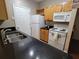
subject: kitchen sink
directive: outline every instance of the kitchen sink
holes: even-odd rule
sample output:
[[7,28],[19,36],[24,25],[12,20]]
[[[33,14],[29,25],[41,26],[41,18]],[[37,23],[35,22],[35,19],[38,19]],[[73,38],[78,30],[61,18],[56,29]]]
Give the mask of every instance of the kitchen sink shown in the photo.
[[7,32],[5,36],[6,36],[6,40],[10,41],[8,42],[11,43],[15,42],[20,41],[27,38],[28,37],[16,31],[11,31],[13,32]]

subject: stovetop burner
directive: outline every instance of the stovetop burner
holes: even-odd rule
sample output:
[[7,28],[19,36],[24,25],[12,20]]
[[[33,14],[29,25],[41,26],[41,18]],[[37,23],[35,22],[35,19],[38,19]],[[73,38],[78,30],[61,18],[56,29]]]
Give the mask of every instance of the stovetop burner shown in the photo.
[[63,28],[53,28],[51,29],[50,30],[50,31],[59,32],[67,32],[67,29]]

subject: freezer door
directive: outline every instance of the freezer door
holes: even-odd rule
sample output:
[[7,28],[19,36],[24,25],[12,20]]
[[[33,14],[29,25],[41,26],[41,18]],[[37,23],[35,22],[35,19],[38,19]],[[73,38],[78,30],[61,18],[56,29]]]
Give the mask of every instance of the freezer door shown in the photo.
[[31,23],[34,24],[40,23],[44,23],[44,17],[40,15],[32,15],[31,19]]

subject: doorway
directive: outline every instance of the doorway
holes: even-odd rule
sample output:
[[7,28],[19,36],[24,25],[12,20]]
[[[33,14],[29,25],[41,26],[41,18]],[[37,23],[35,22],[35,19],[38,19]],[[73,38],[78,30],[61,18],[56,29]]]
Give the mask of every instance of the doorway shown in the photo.
[[73,56],[73,59],[79,59],[79,7],[77,10],[75,21],[73,29],[72,35],[70,43],[69,50],[68,52]]

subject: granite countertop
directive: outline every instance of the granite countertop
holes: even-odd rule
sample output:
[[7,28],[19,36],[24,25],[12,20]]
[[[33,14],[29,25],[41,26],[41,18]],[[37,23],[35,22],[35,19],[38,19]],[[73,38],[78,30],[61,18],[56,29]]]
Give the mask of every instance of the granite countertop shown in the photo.
[[68,54],[57,49],[51,46],[49,46],[49,45],[42,42],[34,38],[27,35],[26,34],[27,38],[21,41],[10,44],[6,45],[5,50],[7,51],[4,51],[8,54],[6,54],[9,58],[7,59],[70,59],[70,55],[69,57]]

